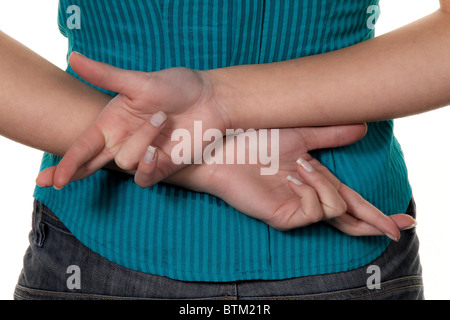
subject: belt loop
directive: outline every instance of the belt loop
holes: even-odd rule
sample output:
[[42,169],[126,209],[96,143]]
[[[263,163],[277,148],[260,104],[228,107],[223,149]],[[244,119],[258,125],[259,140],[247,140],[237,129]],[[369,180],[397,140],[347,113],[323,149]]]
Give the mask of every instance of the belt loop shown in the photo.
[[33,238],[34,244],[37,246],[42,247],[45,239],[45,226],[43,222],[42,221],[42,204],[39,202],[35,200],[34,203],[33,217],[32,222]]

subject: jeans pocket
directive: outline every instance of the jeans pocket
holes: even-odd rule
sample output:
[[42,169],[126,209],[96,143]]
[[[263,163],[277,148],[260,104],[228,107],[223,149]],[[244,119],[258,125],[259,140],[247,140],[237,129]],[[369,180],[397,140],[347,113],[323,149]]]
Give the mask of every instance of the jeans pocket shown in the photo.
[[31,236],[33,237],[29,240],[37,246],[42,247],[45,241],[47,232],[47,228],[50,227],[68,235],[74,236],[72,234],[57,216],[47,207],[43,204],[36,200],[34,202],[34,208],[32,217],[32,231]]

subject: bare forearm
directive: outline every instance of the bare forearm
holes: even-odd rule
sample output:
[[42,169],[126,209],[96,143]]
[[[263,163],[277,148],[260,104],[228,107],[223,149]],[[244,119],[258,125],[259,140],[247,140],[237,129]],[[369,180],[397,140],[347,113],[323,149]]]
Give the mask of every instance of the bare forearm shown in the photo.
[[392,32],[357,45],[330,53],[271,64],[233,67],[208,71],[216,86],[217,99],[231,122],[230,126],[237,128],[258,128],[291,127],[367,122],[397,118],[423,112],[450,104],[450,14],[441,10],[414,23]]
[[92,122],[110,99],[110,97],[76,79],[5,34],[0,32],[0,91],[0,134],[18,142],[57,155],[63,155],[70,146],[86,129]]

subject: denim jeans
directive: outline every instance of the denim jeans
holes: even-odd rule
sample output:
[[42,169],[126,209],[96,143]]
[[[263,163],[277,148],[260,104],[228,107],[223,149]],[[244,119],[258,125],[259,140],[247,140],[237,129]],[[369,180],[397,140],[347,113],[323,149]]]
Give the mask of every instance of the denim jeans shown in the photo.
[[[419,242],[414,229],[402,232],[401,240],[397,243],[393,242],[383,254],[369,265],[355,270],[346,272],[273,281],[241,281],[228,283],[184,282],[127,269],[103,258],[86,247],[76,239],[56,216],[44,205],[35,201],[33,216],[32,230],[29,237],[30,245],[25,254],[23,267],[14,294],[16,300],[58,300],[63,299],[86,300],[186,299],[199,300],[209,299],[220,300],[269,299],[286,300],[334,300],[367,299],[393,300],[404,299],[411,300],[424,299],[421,266],[418,253]],[[407,212],[415,217],[415,206],[412,200]]]

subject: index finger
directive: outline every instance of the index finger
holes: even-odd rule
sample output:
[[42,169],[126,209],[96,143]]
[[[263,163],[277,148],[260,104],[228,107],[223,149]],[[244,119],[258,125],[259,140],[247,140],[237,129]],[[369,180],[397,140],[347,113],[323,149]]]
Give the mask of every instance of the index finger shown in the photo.
[[105,146],[105,139],[102,133],[98,127],[92,126],[70,147],[56,168],[53,181],[55,189],[62,189],[70,182],[72,178],[82,166],[95,158]]
[[339,193],[346,203],[347,205],[347,212],[356,218],[366,222],[375,227],[391,239],[398,242],[400,238],[400,230],[393,220],[367,201],[359,194],[342,183]]
[[[356,224],[354,223],[351,225],[357,226],[364,232],[368,232],[369,228],[361,228],[366,224],[371,225],[390,238],[396,241],[398,241],[400,237],[400,231],[403,227],[414,224],[415,220],[411,216],[398,214],[391,216],[387,216],[377,208],[365,199],[358,193],[349,187],[342,183],[325,167],[315,159],[311,161],[318,170],[337,188],[340,195],[347,205],[347,212],[354,218],[359,219],[360,223]],[[350,221],[349,219],[344,221]]]

